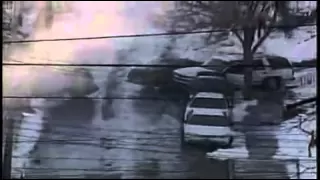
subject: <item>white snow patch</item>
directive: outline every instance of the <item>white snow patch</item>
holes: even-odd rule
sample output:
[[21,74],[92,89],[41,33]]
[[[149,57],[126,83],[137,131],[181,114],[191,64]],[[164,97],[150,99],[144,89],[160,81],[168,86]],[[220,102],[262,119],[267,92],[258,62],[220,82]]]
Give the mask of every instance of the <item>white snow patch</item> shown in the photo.
[[[235,104],[235,107],[233,109],[233,114],[236,114],[236,116],[234,116],[233,121],[236,122],[242,122],[243,118],[249,113],[246,110],[246,109],[248,106],[252,106],[257,105],[258,101],[257,100],[253,100],[251,101],[242,101],[241,103],[237,104]],[[235,97],[238,98],[240,97]]]
[[220,149],[216,151],[207,153],[206,155],[210,158],[218,159],[223,160],[227,160],[231,158],[234,159],[245,159],[249,157],[248,151],[247,151],[246,147],[238,147],[236,148],[224,149]]

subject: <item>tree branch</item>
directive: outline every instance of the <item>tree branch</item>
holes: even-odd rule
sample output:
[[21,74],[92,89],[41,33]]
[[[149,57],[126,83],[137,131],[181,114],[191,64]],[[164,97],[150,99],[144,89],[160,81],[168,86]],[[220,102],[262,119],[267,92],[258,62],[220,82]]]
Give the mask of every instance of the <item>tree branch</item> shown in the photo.
[[309,135],[312,135],[312,132],[306,130],[302,128],[302,124],[305,122],[309,121],[310,120],[306,117],[304,116],[306,115],[300,115],[299,120],[298,128],[303,132]]
[[272,26],[275,24],[278,13],[278,8],[275,9],[271,22],[270,23],[271,28],[270,26],[267,30],[266,30],[264,34],[257,42],[253,47],[252,49],[252,53],[255,53],[257,50],[267,38],[273,30]]
[[233,29],[232,30],[231,29],[232,33],[236,34],[235,35],[241,43],[242,45],[244,42],[244,40],[241,36],[237,30]]

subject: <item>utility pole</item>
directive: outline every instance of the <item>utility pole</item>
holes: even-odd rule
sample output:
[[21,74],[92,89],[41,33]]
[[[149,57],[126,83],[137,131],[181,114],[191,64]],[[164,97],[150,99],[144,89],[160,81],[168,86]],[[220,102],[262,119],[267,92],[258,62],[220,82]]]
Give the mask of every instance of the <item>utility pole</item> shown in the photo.
[[14,120],[10,118],[4,117],[3,121],[7,121],[6,123],[8,124],[6,128],[5,126],[3,130],[5,133],[5,140],[4,149],[2,170],[3,174],[2,172],[3,179],[11,179],[12,158],[13,144],[13,136]]

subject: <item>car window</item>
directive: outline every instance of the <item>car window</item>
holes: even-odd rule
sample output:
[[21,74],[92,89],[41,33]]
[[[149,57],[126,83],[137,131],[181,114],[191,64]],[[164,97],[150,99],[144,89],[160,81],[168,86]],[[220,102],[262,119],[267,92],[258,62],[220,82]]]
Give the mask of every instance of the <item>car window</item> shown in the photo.
[[275,69],[288,68],[288,67],[291,68],[291,64],[290,63],[286,58],[280,57],[268,57],[267,59],[270,64],[271,68]]
[[226,73],[239,74],[244,74],[245,70],[245,66],[241,64],[237,64],[239,65],[233,65],[226,69]]
[[221,99],[205,98],[195,98],[191,104],[190,103],[190,107],[199,108],[212,108],[223,109],[227,108],[227,103],[225,99]]
[[259,60],[253,60],[253,69],[256,70],[264,70],[265,69],[262,59],[257,59]]
[[188,120],[188,124],[198,125],[217,126],[226,126],[230,125],[230,123],[228,119],[224,116],[220,116],[204,115],[194,115]]
[[227,67],[227,62],[220,59],[211,59],[211,60],[204,62],[203,65],[204,66],[209,69],[215,70],[219,72],[223,70],[223,69]]

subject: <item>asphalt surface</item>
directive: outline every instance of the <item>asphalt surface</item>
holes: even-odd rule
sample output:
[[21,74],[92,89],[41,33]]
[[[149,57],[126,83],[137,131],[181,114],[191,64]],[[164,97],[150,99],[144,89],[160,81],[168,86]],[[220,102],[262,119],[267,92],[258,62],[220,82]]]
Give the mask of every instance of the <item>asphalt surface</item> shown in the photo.
[[[107,102],[108,106],[96,106],[100,102],[90,99],[81,100],[71,100],[60,106],[50,110],[51,116],[47,121],[46,130],[43,134],[36,151],[32,153],[33,163],[26,173],[27,177],[47,177],[47,175],[60,177],[97,178],[101,177],[108,178],[223,178],[228,178],[226,163],[208,159],[204,156],[208,149],[180,148],[180,126],[179,119],[182,115],[184,105],[177,101],[161,100],[115,99]],[[156,90],[145,88],[125,82],[125,73],[114,71],[118,76],[116,81],[111,82],[112,87],[107,88],[109,96],[121,97],[144,96],[162,97]],[[106,114],[112,112],[112,115],[102,118],[101,107],[108,107],[109,109]]]
[[235,178],[244,179],[248,178],[269,179],[288,179],[289,177],[287,173],[285,161],[272,160],[274,155],[276,155],[278,148],[279,150],[278,140],[275,134],[270,131],[266,137],[265,133],[262,135],[256,134],[254,135],[247,132],[267,132],[263,129],[270,126],[270,129],[274,129],[283,121],[282,114],[282,102],[284,98],[284,93],[280,92],[261,92],[254,95],[257,97],[257,104],[248,106],[246,109],[248,113],[243,119],[243,123],[245,125],[241,131],[245,134],[245,146],[247,150],[249,155],[248,159],[264,159],[269,161],[240,161],[242,160],[236,162],[237,166],[235,170]]
[[[26,173],[27,178],[39,177],[44,178],[49,177],[98,178],[206,178],[216,179],[229,177],[229,168],[227,162],[209,159],[205,157],[206,152],[213,150],[208,148],[198,147],[181,147],[180,142],[180,124],[179,120],[183,113],[184,105],[183,101],[168,99],[169,91],[165,96],[154,89],[132,84],[125,81],[126,74],[128,69],[121,68],[112,70],[105,85],[105,91],[101,91],[101,96],[114,97],[119,98],[105,100],[81,99],[70,100],[61,105],[49,110],[50,116],[46,120],[47,124],[36,150],[32,154],[33,163]],[[250,131],[259,131],[263,124],[277,124],[282,120],[281,113],[281,102],[282,94],[274,93],[272,94],[263,94],[259,96],[257,105],[247,107],[248,114],[243,117],[243,123],[250,125],[240,130],[244,133]],[[278,161],[263,162],[259,161],[243,161],[238,169],[233,172],[237,178],[287,178],[285,164]],[[254,159],[263,155],[265,159],[272,158],[278,148],[278,140],[271,133],[268,137],[249,134],[245,134],[245,145],[249,153],[249,159]],[[155,97],[160,100],[146,99],[145,97]],[[178,93],[172,92],[171,96],[178,97]],[[266,169],[271,173],[265,174]],[[143,99],[135,99],[138,97],[144,97]],[[122,99],[126,96],[130,99]]]

